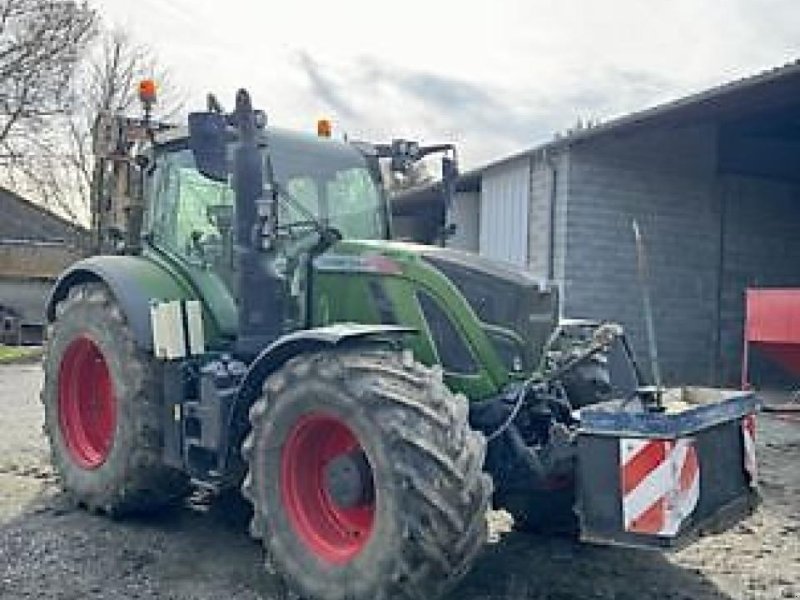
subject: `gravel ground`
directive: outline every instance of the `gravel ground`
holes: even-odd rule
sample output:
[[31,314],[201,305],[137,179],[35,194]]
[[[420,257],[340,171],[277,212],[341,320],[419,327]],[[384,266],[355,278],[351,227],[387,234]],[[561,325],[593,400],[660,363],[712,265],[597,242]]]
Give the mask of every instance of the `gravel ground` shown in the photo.
[[[54,484],[41,431],[42,416],[38,401],[41,373],[36,365],[0,366],[0,598],[116,599],[123,598],[190,600],[282,598],[277,583],[262,571],[259,547],[246,535],[247,511],[236,499],[209,503],[198,500],[155,517],[117,522],[68,507]],[[452,600],[571,599],[764,599],[800,598],[800,423],[763,415],[759,425],[760,472],[764,503],[756,514],[727,533],[706,537],[684,551],[669,555],[640,551],[582,546],[570,540],[510,534],[488,546],[474,570],[451,596]],[[503,522],[496,513],[493,522]]]

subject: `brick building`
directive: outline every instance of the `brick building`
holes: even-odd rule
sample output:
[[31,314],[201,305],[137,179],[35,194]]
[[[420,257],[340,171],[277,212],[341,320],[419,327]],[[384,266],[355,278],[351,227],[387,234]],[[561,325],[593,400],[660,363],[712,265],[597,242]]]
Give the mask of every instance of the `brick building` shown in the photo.
[[[447,244],[520,265],[561,285],[564,316],[607,318],[623,322],[641,354],[646,348],[632,222],[638,220],[648,248],[661,369],[668,381],[686,383],[736,383],[739,378],[742,338],[744,289],[749,286],[800,286],[800,66],[799,62],[590,128],[492,163],[462,176],[455,201],[444,218],[458,228]],[[434,187],[396,201],[400,230],[415,231],[408,207],[441,202]]]
[[80,256],[79,248],[84,240],[85,231],[69,222],[5,189],[0,188],[0,344],[40,343],[43,332],[45,302],[53,281],[64,268]]

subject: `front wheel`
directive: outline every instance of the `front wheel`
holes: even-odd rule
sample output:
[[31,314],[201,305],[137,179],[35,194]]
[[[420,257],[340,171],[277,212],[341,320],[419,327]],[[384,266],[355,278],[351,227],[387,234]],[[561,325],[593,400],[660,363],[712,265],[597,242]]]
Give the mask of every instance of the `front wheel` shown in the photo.
[[184,495],[188,486],[184,475],[164,465],[162,461],[162,398],[153,359],[136,347],[131,330],[120,308],[106,287],[97,282],[72,287],[68,297],[57,305],[57,316],[47,343],[44,365],[44,385],[41,396],[44,405],[45,431],[50,441],[52,461],[64,489],[77,504],[115,516],[157,508]]
[[262,540],[271,570],[282,575],[291,589],[301,596],[324,600],[400,598],[435,598],[467,571],[486,538],[486,514],[492,483],[482,470],[485,448],[484,437],[468,428],[466,398],[450,393],[441,381],[441,371],[428,369],[397,353],[372,350],[324,351],[296,358],[266,380],[263,394],[251,410],[252,431],[243,448],[250,469],[243,490],[254,506],[252,534]]

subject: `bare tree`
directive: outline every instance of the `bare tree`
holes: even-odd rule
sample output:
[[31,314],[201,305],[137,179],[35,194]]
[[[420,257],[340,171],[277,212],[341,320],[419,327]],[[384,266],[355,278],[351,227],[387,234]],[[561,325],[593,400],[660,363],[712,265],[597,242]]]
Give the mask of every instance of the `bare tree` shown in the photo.
[[158,119],[171,120],[182,108],[182,94],[172,83],[168,70],[159,64],[155,55],[151,49],[134,41],[124,30],[116,29],[102,33],[81,67],[74,82],[73,110],[69,115],[66,125],[67,136],[62,164],[62,190],[68,190],[76,209],[85,216],[95,176],[94,167],[93,138],[101,114],[105,113],[134,115],[138,109],[138,81],[147,78],[155,79],[160,88],[154,116]]
[[77,64],[94,31],[95,13],[85,4],[67,0],[0,0],[0,143],[6,143],[18,129],[31,124],[40,124],[42,119],[64,113],[69,107],[69,84]]
[[94,158],[92,151],[92,141],[101,113],[134,114],[137,110],[139,81],[146,78],[155,79],[160,89],[154,118],[168,120],[172,118],[182,109],[182,93],[171,84],[171,78],[167,69],[160,65],[153,51],[146,46],[136,43],[124,30],[116,29],[102,35],[92,55],[86,62],[82,72],[76,80],[76,95],[80,97],[80,102],[75,102],[76,109],[69,117],[69,160],[81,198],[87,199],[92,185]]
[[45,179],[39,176],[49,172],[41,167],[41,157],[57,144],[58,133],[52,124],[69,112],[71,101],[70,84],[83,53],[95,34],[96,14],[86,3],[73,0],[0,0],[0,164],[6,183],[26,191],[46,187]]
[[[0,156],[0,167],[6,166],[4,173],[6,184],[77,222],[87,222],[89,201],[95,175],[95,158],[92,147],[95,129],[102,113],[137,114],[138,82],[145,78],[155,79],[161,87],[154,117],[169,120],[182,108],[182,94],[171,83],[168,71],[160,66],[153,52],[146,46],[136,43],[123,29],[101,31],[75,51],[81,56],[72,65],[69,78],[63,78],[58,110],[40,111],[37,120],[29,119],[24,128],[20,128],[6,146],[0,138],[0,149],[10,149],[4,162]],[[11,1],[30,2],[35,0],[0,0],[0,4]]]

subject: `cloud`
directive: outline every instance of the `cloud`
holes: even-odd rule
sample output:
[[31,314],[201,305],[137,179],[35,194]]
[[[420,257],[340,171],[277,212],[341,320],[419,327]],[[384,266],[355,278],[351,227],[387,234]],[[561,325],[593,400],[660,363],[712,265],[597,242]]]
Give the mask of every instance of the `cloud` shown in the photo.
[[[93,0],[110,22],[129,23],[136,38],[152,45],[188,90],[200,99],[210,86],[228,98],[242,83],[248,86],[277,124],[307,130],[311,115],[324,114],[333,119],[337,130],[365,139],[384,140],[400,135],[431,142],[456,141],[466,164],[484,162],[548,141],[554,133],[573,126],[578,118],[606,120],[777,65],[799,56],[797,0],[732,0],[723,7],[713,0],[678,0],[660,4],[656,12],[649,2],[618,0],[610,10],[608,3],[537,0],[458,4],[457,27],[442,27],[442,23],[453,23],[453,9],[446,3],[409,0],[389,17],[365,0],[346,0],[321,18],[311,20],[308,15],[320,13],[316,4],[306,0],[275,5],[244,0],[226,0],[228,13],[246,15],[232,27],[220,27],[218,3],[212,0],[181,0],[161,1]],[[358,15],[358,34],[342,34],[353,29],[353,15]],[[269,36],[263,33],[269,20]]]
[[516,87],[484,84],[462,78],[421,70],[408,69],[361,57],[345,65],[324,64],[303,51],[298,61],[314,91],[324,103],[334,110],[351,131],[385,131],[388,124],[402,130],[410,124],[429,141],[456,138],[466,150],[465,154],[471,163],[492,160],[510,152],[549,141],[555,133],[573,125],[579,118],[596,120],[643,108],[663,98],[665,91],[674,87],[668,79],[643,71],[608,68],[567,74],[559,87],[532,88],[529,82],[514,82]]
[[341,116],[350,119],[355,119],[359,117],[358,112],[346,98],[347,94],[346,87],[338,84],[324,75],[321,70],[319,64],[309,53],[302,51],[298,53],[298,63],[311,84],[312,92],[322,100],[327,106],[335,111]]

